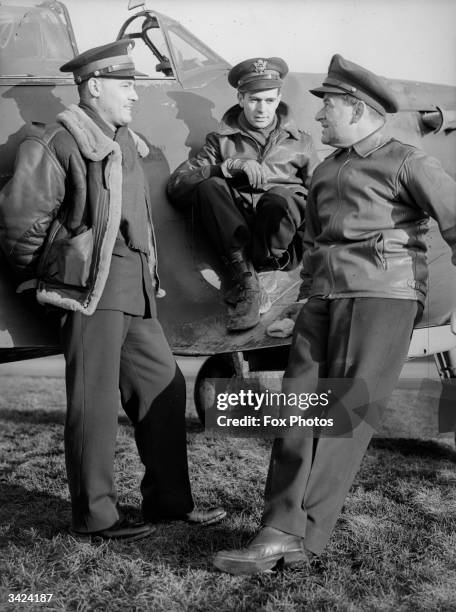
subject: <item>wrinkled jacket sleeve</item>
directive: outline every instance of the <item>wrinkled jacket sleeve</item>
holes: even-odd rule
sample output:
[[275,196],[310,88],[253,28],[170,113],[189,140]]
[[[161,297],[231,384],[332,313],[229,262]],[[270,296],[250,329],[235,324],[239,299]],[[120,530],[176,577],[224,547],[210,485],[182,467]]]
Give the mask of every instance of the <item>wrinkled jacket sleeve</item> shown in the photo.
[[193,191],[198,184],[212,176],[222,176],[220,165],[223,161],[220,151],[219,139],[215,133],[210,133],[206,138],[205,144],[196,156],[182,163],[172,174],[169,179],[167,187],[168,195],[172,202],[182,206],[191,203]]
[[415,204],[436,220],[439,226],[442,236],[452,249],[452,261],[456,266],[456,183],[450,175],[446,173],[439,161],[420,150],[414,150],[406,159],[399,176],[400,184],[412,198]]
[[320,226],[316,209],[315,202],[312,196],[312,190],[310,190],[307,201],[304,238],[303,239],[303,250],[304,248],[302,267],[300,273],[300,275],[302,282],[299,290],[298,301],[308,297],[312,284],[313,279],[312,275],[312,271],[310,267],[310,257],[307,256],[314,247],[315,241],[320,232]]
[[306,165],[301,170],[301,178],[305,187],[309,189],[311,181],[312,176],[315,169],[320,163],[321,161],[319,157],[312,138],[309,134],[305,134],[306,138],[305,145],[306,143],[306,152],[308,157],[308,161]]
[[65,188],[65,174],[54,154],[45,143],[38,138],[29,137],[21,145],[18,152],[14,174],[0,194],[0,245],[8,261],[22,280],[36,277],[37,266],[50,225],[56,215],[64,196]]

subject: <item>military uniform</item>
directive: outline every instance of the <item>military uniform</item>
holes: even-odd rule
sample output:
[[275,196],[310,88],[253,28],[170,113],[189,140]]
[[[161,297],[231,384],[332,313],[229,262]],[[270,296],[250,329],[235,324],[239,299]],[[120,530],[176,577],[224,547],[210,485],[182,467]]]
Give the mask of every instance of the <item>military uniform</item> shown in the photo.
[[[130,82],[137,73],[127,50],[133,44],[128,38],[87,51],[60,68],[65,72],[73,72],[78,85],[93,77],[127,80],[128,88],[113,88],[117,106],[110,125],[82,98],[79,106],[72,105],[57,117],[57,121],[24,141],[19,151],[14,175],[0,197],[0,229],[4,253],[23,281],[22,288],[36,287],[37,301],[60,312],[62,342],[66,365],[67,412],[65,426],[65,458],[72,505],[72,534],[78,537],[88,534],[109,538],[137,539],[151,533],[150,521],[179,518],[194,522],[215,522],[224,516],[224,511],[195,512],[188,474],[185,422],[186,395],[184,378],[175,361],[157,317],[155,295],[161,292],[156,267],[156,250],[151,208],[140,158],[148,153],[145,143],[127,127],[128,119],[120,113],[137,98]],[[149,524],[137,524],[121,520],[113,476],[119,397],[134,427],[135,440],[145,472],[141,485],[143,517]],[[103,87],[92,80],[92,100]]]
[[[168,192],[172,200],[181,206],[195,202],[197,224],[203,227],[206,238],[229,268],[233,267],[241,286],[245,283],[246,275],[256,291],[255,279],[256,271],[279,270],[290,270],[296,267],[301,259],[307,183],[318,160],[311,137],[297,128],[286,104],[281,102],[268,126],[256,127],[247,120],[244,110],[238,105],[232,107],[225,114],[218,129],[207,136],[205,145],[196,156],[180,165],[172,174],[168,183]],[[235,65],[228,74],[229,83],[242,94],[280,89],[289,67],[279,58],[252,58]],[[251,160],[259,163],[264,173],[264,183],[253,187],[242,167]],[[259,320],[257,303],[255,316],[232,317],[228,324],[230,332],[254,326]]]
[[[385,136],[380,127],[349,146],[340,147],[318,166],[313,175],[306,214],[305,251],[303,263],[304,292],[308,299],[302,308],[295,325],[289,360],[283,380],[282,392],[299,394],[332,390],[334,395],[327,408],[319,408],[315,413],[334,423],[334,428],[296,428],[291,436],[274,440],[266,486],[263,528],[249,548],[239,551],[221,551],[214,562],[218,568],[233,573],[252,573],[270,568],[280,559],[291,561],[306,558],[305,549],[319,555],[327,543],[381,414],[381,409],[396,385],[407,353],[414,325],[420,318],[426,291],[426,267],[424,235],[429,214],[437,220],[444,238],[456,253],[456,184],[436,160],[415,148]],[[383,80],[365,69],[336,55],[332,60],[323,86],[311,91],[316,96],[350,94],[382,115],[399,110],[397,100]],[[332,108],[330,96],[320,116],[324,128],[332,129],[331,121],[341,121],[340,115],[330,115]],[[353,122],[353,110],[347,110],[343,120]],[[365,130],[380,122],[367,122]]]
[[72,501],[74,530],[80,532],[96,532],[114,523],[119,517],[113,477],[113,464],[117,427],[117,407],[120,395],[121,404],[134,426],[135,440],[145,471],[141,486],[143,516],[148,520],[183,516],[193,509],[187,462],[185,423],[186,390],[184,378],[176,363],[157,317],[154,281],[151,274],[148,260],[152,256],[148,233],[148,220],[152,214],[143,172],[133,139],[127,127],[119,127],[115,134],[91,108],[82,103],[81,108],[107,136],[119,144],[122,156],[122,212],[106,283],[95,311],[91,316],[71,312],[62,318],[62,338],[66,362],[67,394],[67,415],[65,427],[65,446],[67,473]]

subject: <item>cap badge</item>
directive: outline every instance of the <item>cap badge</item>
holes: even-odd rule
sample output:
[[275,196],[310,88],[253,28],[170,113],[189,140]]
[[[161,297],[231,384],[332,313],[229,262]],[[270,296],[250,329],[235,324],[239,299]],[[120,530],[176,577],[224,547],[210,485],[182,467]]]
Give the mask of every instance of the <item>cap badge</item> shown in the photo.
[[253,69],[256,73],[260,74],[264,73],[267,68],[267,62],[266,60],[258,59],[252,64],[253,68]]

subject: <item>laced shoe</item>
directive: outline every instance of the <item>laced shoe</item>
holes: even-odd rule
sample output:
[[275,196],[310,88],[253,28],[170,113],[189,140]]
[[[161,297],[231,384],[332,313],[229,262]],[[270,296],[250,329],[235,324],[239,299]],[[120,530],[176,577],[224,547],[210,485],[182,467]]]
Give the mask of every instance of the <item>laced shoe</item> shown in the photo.
[[234,307],[228,306],[227,330],[232,332],[239,331],[243,331],[251,328],[257,325],[260,319],[260,289],[257,281],[256,287],[254,283],[246,283],[240,287],[237,304]]
[[236,303],[228,303],[228,314],[226,326],[228,331],[234,332],[247,330],[257,325],[260,319],[261,292],[257,273],[255,271],[251,262],[248,262],[241,251],[236,251],[231,254],[229,264],[236,282],[237,289],[231,293],[230,297],[236,296]]

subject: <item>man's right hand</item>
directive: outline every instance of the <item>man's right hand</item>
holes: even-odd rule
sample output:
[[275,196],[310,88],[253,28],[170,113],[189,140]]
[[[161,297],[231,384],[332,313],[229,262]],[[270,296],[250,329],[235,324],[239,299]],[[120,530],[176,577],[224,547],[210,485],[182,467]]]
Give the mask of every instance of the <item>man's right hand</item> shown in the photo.
[[233,159],[230,170],[237,170],[242,171],[246,174],[250,184],[254,189],[260,188],[264,185],[266,181],[266,177],[264,172],[264,168],[255,160],[249,160]]

